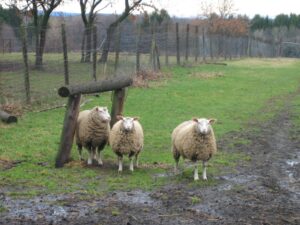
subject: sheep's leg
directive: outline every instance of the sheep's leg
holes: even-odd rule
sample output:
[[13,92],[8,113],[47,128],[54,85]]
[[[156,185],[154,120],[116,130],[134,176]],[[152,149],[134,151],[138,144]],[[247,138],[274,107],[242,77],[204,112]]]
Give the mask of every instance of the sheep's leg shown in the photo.
[[133,157],[128,158],[130,159],[130,169],[129,167],[130,171],[132,171],[133,173],[134,170]]
[[103,163],[103,162],[101,158],[101,151],[99,151],[99,148],[96,152],[96,160],[98,161],[98,165],[101,165],[102,167]]
[[122,172],[123,168],[123,160],[122,156],[119,156],[118,159],[119,169],[118,167],[118,172]]
[[207,180],[206,170],[207,168],[207,162],[205,161],[203,161],[203,180]]
[[135,156],[135,164],[136,168],[139,166],[138,155],[137,153]]
[[194,181],[195,181],[199,180],[198,169],[198,163],[195,163],[194,168]]
[[78,144],[77,147],[78,147],[79,157],[80,161],[84,160],[83,159],[82,154],[82,145]]
[[178,174],[178,166],[180,157],[180,153],[179,155],[175,149],[173,149],[173,155],[175,162],[174,173],[177,174]]
[[94,156],[94,152],[92,148],[88,150],[89,154],[87,163],[88,165],[92,165],[93,158]]

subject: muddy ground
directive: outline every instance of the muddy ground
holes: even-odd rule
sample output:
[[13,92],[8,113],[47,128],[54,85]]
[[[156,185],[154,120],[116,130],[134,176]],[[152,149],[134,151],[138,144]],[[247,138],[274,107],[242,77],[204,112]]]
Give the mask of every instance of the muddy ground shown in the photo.
[[[165,225],[190,224],[296,224],[300,224],[300,141],[299,128],[295,128],[292,122],[293,114],[291,99],[299,96],[299,92],[285,99],[285,109],[278,113],[272,120],[265,123],[253,122],[241,133],[232,133],[218,143],[220,148],[224,151],[243,152],[251,156],[252,160],[248,162],[243,161],[236,168],[235,172],[226,172],[217,177],[210,177],[208,168],[208,177],[217,181],[217,185],[209,187],[198,188],[183,183],[176,185],[167,185],[152,192],[146,192],[138,190],[127,192],[115,192],[99,198],[86,200],[86,196],[78,194],[59,196],[44,196],[31,199],[13,199],[5,195],[5,193],[0,193],[0,201],[8,210],[0,213],[0,224],[87,224],[136,225],[140,224],[151,225],[163,224]],[[249,140],[249,145],[237,145],[233,148],[230,144],[232,139],[238,137]],[[260,128],[261,132],[255,132],[253,128]]]

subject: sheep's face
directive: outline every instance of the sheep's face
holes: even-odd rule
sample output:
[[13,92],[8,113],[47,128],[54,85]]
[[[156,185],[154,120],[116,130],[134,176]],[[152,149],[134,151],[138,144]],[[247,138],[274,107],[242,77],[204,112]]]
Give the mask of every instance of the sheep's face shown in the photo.
[[100,119],[102,120],[100,121],[108,122],[112,119],[111,118],[108,111],[107,107],[97,107],[96,110],[98,114]]
[[139,119],[135,117],[134,118],[130,117],[126,117],[118,116],[117,118],[121,120],[122,120],[122,126],[124,130],[125,131],[127,132],[133,130],[134,126],[134,121]]
[[193,121],[197,123],[196,128],[199,133],[205,135],[210,133],[211,131],[211,123],[212,125],[215,121],[215,119],[211,119],[199,118],[201,119],[194,118]]

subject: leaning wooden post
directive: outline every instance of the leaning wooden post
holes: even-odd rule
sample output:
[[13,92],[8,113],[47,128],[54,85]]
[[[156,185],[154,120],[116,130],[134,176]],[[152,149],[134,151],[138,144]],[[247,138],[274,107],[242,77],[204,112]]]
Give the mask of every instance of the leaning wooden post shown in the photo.
[[65,28],[65,24],[61,24],[61,30],[62,38],[63,50],[64,66],[64,74],[65,84],[68,85],[69,83],[69,78],[68,61],[67,46],[66,35]]
[[110,122],[111,128],[117,120],[116,116],[118,115],[122,115],[123,113],[124,104],[125,98],[125,88],[121,88],[123,89],[118,89],[113,92],[113,98],[111,114],[111,124]]
[[93,36],[93,52],[92,61],[93,65],[92,72],[93,70],[92,75],[92,76],[95,82],[97,79],[96,75],[97,65],[97,48],[96,50],[97,46],[97,28],[95,25],[92,30]]
[[30,82],[29,77],[28,60],[27,43],[27,34],[26,29],[23,25],[21,28],[22,40],[22,49],[23,53],[24,69],[24,81],[26,97],[26,103],[29,104],[30,104],[31,99],[30,92]]
[[188,61],[189,53],[189,32],[190,28],[189,24],[187,24],[186,31],[186,44],[185,48],[186,48],[185,56],[185,60]]
[[176,45],[177,59],[177,65],[180,65],[180,53],[179,44],[180,46],[179,40],[180,42],[179,37],[179,29],[178,25],[179,26],[177,22],[176,25]]
[[61,135],[60,144],[58,153],[56,157],[56,161],[55,166],[57,168],[63,167],[64,163],[68,162],[70,159],[70,155],[73,141],[74,133],[75,135],[76,122],[78,115],[79,111],[81,94],[77,94],[69,96],[67,108],[65,115],[63,127]]

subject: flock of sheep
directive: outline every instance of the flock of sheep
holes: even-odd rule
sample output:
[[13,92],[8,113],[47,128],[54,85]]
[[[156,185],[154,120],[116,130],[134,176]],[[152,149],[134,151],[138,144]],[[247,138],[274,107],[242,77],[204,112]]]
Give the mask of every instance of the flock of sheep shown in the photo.
[[[82,159],[82,149],[83,147],[87,149],[89,153],[87,164],[91,165],[94,158],[101,166],[103,163],[101,157],[101,152],[108,143],[118,158],[118,171],[122,173],[123,167],[123,156],[126,155],[130,158],[130,170],[134,171],[134,160],[135,162],[135,166],[138,167],[138,157],[143,148],[144,142],[144,137],[143,130],[141,125],[136,117],[129,117],[117,116],[118,121],[110,129],[110,122],[111,118],[108,111],[107,107],[101,107],[97,106],[90,110],[85,110],[80,112],[77,120],[75,137],[81,161]],[[206,169],[208,161],[217,150],[216,146],[216,142],[213,130],[211,126],[215,121],[214,119],[194,118],[192,120],[186,121],[178,125],[172,132],[172,151],[175,162],[175,172],[177,173],[179,160],[181,155],[185,159],[191,160],[194,164],[194,180],[199,180],[198,171],[198,161],[202,161],[203,165],[203,180],[207,180]]]

